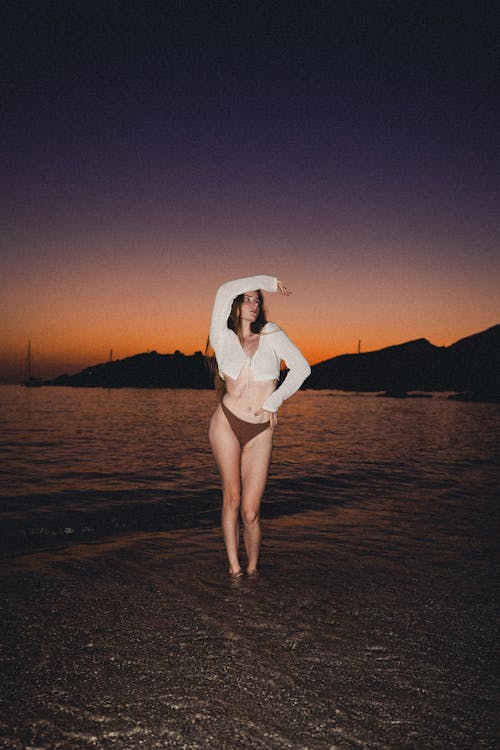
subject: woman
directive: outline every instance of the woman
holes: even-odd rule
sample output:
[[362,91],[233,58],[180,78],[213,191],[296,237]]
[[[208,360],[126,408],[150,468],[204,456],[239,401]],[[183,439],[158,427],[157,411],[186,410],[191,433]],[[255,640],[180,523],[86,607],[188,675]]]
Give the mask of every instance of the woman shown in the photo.
[[[214,350],[222,386],[222,397],[210,421],[209,440],[221,476],[223,493],[222,526],[231,576],[242,576],[238,555],[240,505],[244,529],[244,541],[247,558],[247,574],[256,575],[261,540],[260,507],[271,456],[273,432],[277,422],[277,411],[284,400],[295,393],[310,373],[310,367],[300,352],[277,325],[266,321],[261,290],[280,293],[286,296],[290,294],[285,284],[275,277],[260,275],[224,283],[217,291],[213,309],[210,330],[210,343]],[[283,383],[276,390],[276,384],[279,378],[281,360],[285,361],[289,371]]]

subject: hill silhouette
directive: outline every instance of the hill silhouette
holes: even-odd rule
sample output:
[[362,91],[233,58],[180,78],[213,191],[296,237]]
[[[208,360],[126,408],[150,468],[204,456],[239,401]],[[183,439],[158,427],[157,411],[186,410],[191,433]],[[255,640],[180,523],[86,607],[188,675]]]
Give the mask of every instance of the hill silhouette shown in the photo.
[[316,389],[336,389],[350,391],[386,391],[390,395],[403,395],[411,391],[459,391],[474,399],[498,400],[500,396],[500,324],[481,332],[460,340],[448,347],[436,347],[424,338],[371,352],[338,356],[314,365],[306,387]]
[[[305,388],[373,392],[384,392],[388,395],[403,396],[412,391],[453,391],[461,393],[463,399],[500,401],[500,323],[484,331],[462,339],[448,347],[437,347],[424,338],[366,353],[340,355],[314,365],[310,376],[305,384]],[[47,385],[82,387],[122,387],[207,389],[212,387],[210,374],[203,354],[184,355],[179,350],[172,354],[161,354],[154,351],[91,366],[74,375],[63,375],[43,383]]]
[[160,354],[155,351],[139,354],[120,360],[111,361],[91,366],[74,375],[61,375],[50,381],[45,381],[43,385],[52,385],[82,387],[106,387],[177,388],[202,389],[211,387],[209,372],[204,355],[199,351],[192,355],[185,355],[179,351],[172,354]]

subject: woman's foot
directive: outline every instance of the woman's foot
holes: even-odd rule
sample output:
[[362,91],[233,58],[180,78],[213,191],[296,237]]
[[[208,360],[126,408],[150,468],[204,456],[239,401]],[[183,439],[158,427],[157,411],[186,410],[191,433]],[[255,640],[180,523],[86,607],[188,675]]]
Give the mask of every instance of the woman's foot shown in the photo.
[[246,572],[248,577],[256,577],[258,574],[258,570],[255,568],[247,568],[247,570]]
[[243,574],[243,572],[240,567],[240,569],[234,570],[229,569],[229,574],[231,577],[232,578],[238,578],[242,576]]

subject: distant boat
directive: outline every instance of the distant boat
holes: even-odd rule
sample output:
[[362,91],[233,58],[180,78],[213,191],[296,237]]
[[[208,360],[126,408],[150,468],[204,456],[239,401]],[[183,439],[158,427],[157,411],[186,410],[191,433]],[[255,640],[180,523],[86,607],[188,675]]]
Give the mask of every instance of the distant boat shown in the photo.
[[28,346],[26,360],[25,364],[24,385],[27,387],[38,387],[42,386],[43,382],[43,378],[37,378],[32,376],[31,369],[31,351],[30,340],[28,340]]

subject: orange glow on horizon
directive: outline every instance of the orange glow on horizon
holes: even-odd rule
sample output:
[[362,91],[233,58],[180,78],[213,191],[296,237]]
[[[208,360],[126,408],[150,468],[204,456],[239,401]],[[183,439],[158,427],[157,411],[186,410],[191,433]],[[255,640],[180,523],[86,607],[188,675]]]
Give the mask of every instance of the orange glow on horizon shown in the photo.
[[[107,361],[111,353],[114,360],[124,359],[133,355],[154,350],[161,354],[172,353],[177,350],[189,355],[197,351],[205,352],[207,329],[198,325],[198,329],[188,327],[181,336],[175,329],[156,336],[145,337],[142,330],[134,330],[128,334],[118,331],[114,333],[112,328],[102,331],[97,342],[89,329],[77,338],[69,333],[55,341],[41,336],[31,339],[33,369],[36,376],[50,378],[66,372],[72,375],[86,367]],[[307,325],[285,325],[278,317],[274,316],[301,350],[311,365],[339,355],[357,353],[359,339],[333,330],[318,331],[318,337],[307,337]],[[10,342],[11,347],[4,347],[0,365],[7,373],[7,380],[21,381],[23,375],[27,340],[22,345],[18,340]],[[401,332],[399,336],[377,331],[375,327],[367,331],[367,336],[361,339],[361,352],[372,351],[421,337],[410,331]],[[431,335],[426,336],[435,346],[449,345],[459,339],[490,327],[488,323],[482,328],[458,331],[456,335],[446,340],[435,338]]]
[[408,257],[368,264],[348,252],[321,255],[306,262],[306,253],[290,256],[287,250],[278,247],[257,253],[251,248],[243,248],[236,256],[234,252],[180,247],[174,257],[158,247],[127,255],[115,262],[112,248],[105,253],[87,247],[82,260],[60,260],[60,256],[40,258],[27,273],[21,265],[6,269],[9,282],[3,301],[2,329],[0,333],[0,379],[11,381],[22,380],[28,337],[31,341],[34,375],[49,378],[65,372],[72,374],[88,366],[108,360],[111,349],[115,360],[150,350],[169,353],[179,350],[188,355],[205,349],[212,304],[217,286],[230,279],[262,273],[278,273],[292,291],[291,297],[265,293],[268,318],[280,325],[312,364],[341,354],[357,352],[359,339],[363,353],[423,337],[438,346],[447,345],[500,322],[500,302],[496,275],[491,268],[475,267],[472,257],[468,266],[449,268],[434,260],[425,263]]

